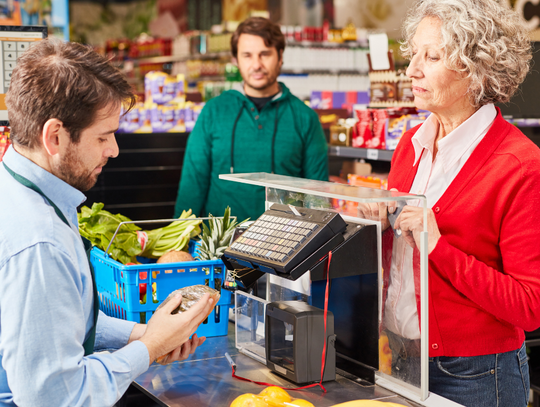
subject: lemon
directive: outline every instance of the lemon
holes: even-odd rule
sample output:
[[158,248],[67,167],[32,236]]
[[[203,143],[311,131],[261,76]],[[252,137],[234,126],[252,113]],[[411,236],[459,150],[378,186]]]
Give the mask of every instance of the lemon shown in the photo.
[[260,397],[254,394],[248,393],[242,395],[238,397],[231,403],[230,407],[268,407],[268,404]]
[[276,386],[270,386],[261,391],[259,394],[264,400],[266,403],[272,407],[281,407],[285,405],[283,404],[291,402],[291,398],[287,392],[281,388]]

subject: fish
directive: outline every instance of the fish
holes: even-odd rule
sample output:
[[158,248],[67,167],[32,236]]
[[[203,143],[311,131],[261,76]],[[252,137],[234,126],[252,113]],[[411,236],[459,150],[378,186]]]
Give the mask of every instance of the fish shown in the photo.
[[212,304],[216,305],[220,298],[220,292],[215,289],[205,285],[194,285],[181,288],[174,291],[159,305],[156,311],[160,309],[172,299],[179,293],[182,294],[182,300],[179,306],[172,311],[171,314],[176,314],[185,312],[198,302],[204,295],[204,294],[209,293],[211,298],[214,300]]

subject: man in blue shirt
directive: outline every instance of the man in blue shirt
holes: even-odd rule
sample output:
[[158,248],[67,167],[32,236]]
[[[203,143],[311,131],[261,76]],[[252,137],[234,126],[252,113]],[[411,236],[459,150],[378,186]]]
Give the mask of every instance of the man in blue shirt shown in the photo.
[[[205,339],[192,335],[214,305],[208,295],[186,313],[174,315],[169,314],[182,301],[179,296],[153,315],[147,326],[111,318],[100,312],[97,319],[95,288],[83,241],[78,231],[76,208],[86,199],[82,192],[91,188],[108,159],[119,155],[114,133],[118,128],[121,104],[127,102],[133,106],[134,97],[129,85],[118,71],[109,65],[107,60],[84,45],[44,39],[19,58],[6,99],[11,127],[12,148],[8,149],[0,169],[0,406],[113,406],[132,381],[160,356],[166,355],[163,364],[187,358]],[[110,353],[91,354],[99,349],[118,349]]]

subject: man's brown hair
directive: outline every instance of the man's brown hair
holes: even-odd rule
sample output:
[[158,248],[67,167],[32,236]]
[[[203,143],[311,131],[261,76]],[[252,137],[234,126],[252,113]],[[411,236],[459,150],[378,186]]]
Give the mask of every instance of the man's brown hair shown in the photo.
[[6,97],[12,141],[29,149],[33,149],[40,144],[40,137],[43,127],[48,120],[54,118],[60,120],[68,132],[73,143],[79,143],[81,132],[93,123],[99,110],[109,106],[117,107],[123,103],[130,110],[136,101],[133,91],[121,72],[109,64],[108,60],[94,51],[91,47],[76,43],[72,43],[50,38],[37,43],[19,58]]
[[285,39],[283,34],[279,25],[273,23],[268,19],[261,17],[250,17],[241,23],[231,37],[231,51],[234,58],[237,58],[238,50],[238,41],[241,34],[246,34],[255,35],[261,37],[267,47],[275,47],[280,57],[282,56],[282,52],[285,47]]

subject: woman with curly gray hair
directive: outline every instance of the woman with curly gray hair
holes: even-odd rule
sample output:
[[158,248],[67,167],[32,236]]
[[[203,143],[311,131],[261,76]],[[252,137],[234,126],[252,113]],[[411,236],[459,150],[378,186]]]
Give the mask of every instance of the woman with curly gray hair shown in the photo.
[[[524,342],[524,330],[530,331],[540,327],[540,255],[537,226],[540,222],[540,150],[515,127],[504,120],[494,102],[508,102],[527,74],[531,57],[530,42],[521,22],[513,11],[493,0],[422,0],[413,6],[404,24],[404,41],[401,49],[410,60],[406,75],[411,78],[416,107],[432,112],[427,120],[403,136],[394,154],[388,182],[389,188],[426,196],[429,209],[427,218],[429,265],[429,390],[466,406],[483,407],[526,407],[529,394],[529,375]],[[396,239],[389,229],[383,235],[384,247],[391,252],[391,264],[385,266],[386,298],[384,305],[383,322],[392,350],[392,374],[412,383],[419,384],[418,368],[420,328],[418,315],[419,271],[416,252],[424,226],[423,209],[411,204],[404,206],[393,227],[401,231],[403,238]],[[386,229],[389,225],[386,205],[378,204],[362,206],[364,217],[380,219]]]

